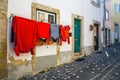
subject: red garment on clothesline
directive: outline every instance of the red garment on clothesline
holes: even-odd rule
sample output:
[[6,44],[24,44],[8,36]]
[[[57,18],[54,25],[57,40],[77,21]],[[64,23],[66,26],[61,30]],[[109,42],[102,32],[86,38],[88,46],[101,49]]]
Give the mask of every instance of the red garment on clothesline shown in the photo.
[[47,38],[45,39],[50,38],[50,24],[49,23],[39,22],[38,21],[37,34],[37,38]]
[[14,33],[14,50],[17,56],[21,55],[20,54],[20,52],[25,53],[31,51],[32,56],[34,53],[34,51],[33,50],[36,44],[36,42],[37,36],[36,38],[37,34],[37,25],[36,21],[20,17],[16,16],[13,18],[12,26]]
[[62,41],[65,41],[65,43],[67,39],[68,40],[68,44],[70,44],[70,37],[69,33],[70,29],[70,26],[68,25],[64,27],[65,26],[60,25],[60,45],[62,45]]

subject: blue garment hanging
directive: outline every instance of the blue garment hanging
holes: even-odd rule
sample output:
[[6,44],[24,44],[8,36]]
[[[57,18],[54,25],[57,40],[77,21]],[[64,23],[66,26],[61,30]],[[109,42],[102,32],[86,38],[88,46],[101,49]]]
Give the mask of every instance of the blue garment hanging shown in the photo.
[[59,35],[59,25],[55,24],[51,24],[51,30],[50,28],[51,32],[50,30],[51,34],[50,32],[52,38],[55,40],[59,39],[60,35],[59,37],[60,33]]

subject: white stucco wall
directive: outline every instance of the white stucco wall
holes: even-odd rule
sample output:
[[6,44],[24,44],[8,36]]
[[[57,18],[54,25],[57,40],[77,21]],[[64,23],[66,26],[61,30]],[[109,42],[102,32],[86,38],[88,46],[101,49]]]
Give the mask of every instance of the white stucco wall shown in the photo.
[[[93,19],[94,20],[101,22],[102,25],[101,15],[102,17],[101,13],[101,9],[92,5],[91,2],[91,0],[8,0],[8,19],[12,12],[14,15],[23,16],[21,17],[31,18],[31,3],[34,2],[39,3],[43,5],[58,9],[60,10],[60,24],[66,25],[67,24],[71,26],[72,13],[76,14],[80,16],[83,16],[84,18],[84,45],[87,46],[91,46],[92,44],[92,33],[89,29],[89,25],[93,23]],[[37,51],[36,55],[38,56],[55,55],[56,53],[56,46],[54,45],[49,46],[44,45],[44,46],[40,47],[42,46],[37,46],[36,49],[36,53]],[[8,26],[8,53],[13,54],[14,54],[13,47],[9,41],[10,30],[10,26]],[[67,43],[63,43],[63,44],[60,49],[62,50],[60,51],[72,51],[72,43],[69,46]],[[26,56],[20,55],[22,56],[18,58],[26,58],[30,59],[31,58],[31,54],[23,54]],[[72,41],[72,37],[71,40]]]

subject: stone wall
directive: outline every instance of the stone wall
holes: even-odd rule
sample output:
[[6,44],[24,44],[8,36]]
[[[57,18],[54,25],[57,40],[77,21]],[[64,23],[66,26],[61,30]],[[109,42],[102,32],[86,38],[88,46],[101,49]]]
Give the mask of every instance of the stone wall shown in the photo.
[[18,66],[14,66],[13,63],[8,63],[8,80],[19,80],[17,79],[21,78],[25,76],[29,76],[33,74],[32,65],[31,66],[31,61],[27,61],[27,62],[26,66],[25,64],[22,64]]
[[0,0],[0,80],[3,79],[7,79],[7,14],[8,4],[8,0]]

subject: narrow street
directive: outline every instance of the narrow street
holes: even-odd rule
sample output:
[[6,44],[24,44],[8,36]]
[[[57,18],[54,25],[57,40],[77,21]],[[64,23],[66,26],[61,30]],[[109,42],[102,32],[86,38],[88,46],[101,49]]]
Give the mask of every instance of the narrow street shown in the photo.
[[0,0],[0,80],[120,80],[120,0]]
[[51,70],[43,74],[38,74],[34,76],[30,77],[23,78],[22,80],[120,80],[120,44],[116,44],[114,45],[113,45],[104,49],[104,51],[97,53],[93,53],[92,55],[85,57],[82,59],[77,60],[71,63],[66,64]]

